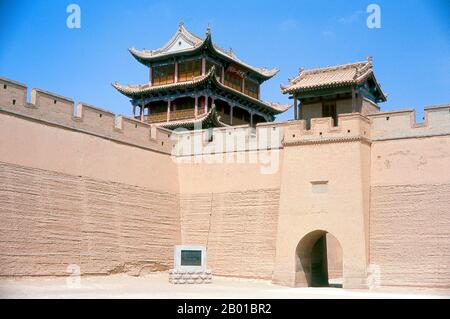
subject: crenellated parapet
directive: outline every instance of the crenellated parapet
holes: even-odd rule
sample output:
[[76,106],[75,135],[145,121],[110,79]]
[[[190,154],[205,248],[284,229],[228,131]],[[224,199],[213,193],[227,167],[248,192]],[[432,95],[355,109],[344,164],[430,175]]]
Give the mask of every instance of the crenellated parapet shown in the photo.
[[121,143],[129,144],[156,151],[171,154],[174,144],[171,138],[172,132],[166,129],[150,125],[125,116],[115,114],[109,111],[81,102],[75,105],[74,100],[43,90],[33,88],[30,92],[30,101],[27,103],[27,88],[24,84],[0,77],[0,112],[16,116],[23,117],[46,124],[101,137]]
[[22,107],[26,106],[27,102],[27,86],[19,82],[0,77],[0,105],[3,107]]
[[416,113],[414,109],[410,109],[394,111],[382,112],[369,115],[368,116],[371,122],[372,132],[372,140],[383,140],[409,138],[445,135],[450,134],[450,105],[438,105],[440,106],[425,107],[423,122],[419,123],[416,122]]
[[96,107],[82,102],[75,104],[73,99],[35,88],[31,89],[29,102],[27,102],[27,86],[21,83],[0,77],[0,112],[67,129],[77,131],[122,143],[129,144],[175,156],[185,156],[239,152],[272,150],[281,149],[285,146],[356,141],[360,140],[368,143],[372,141],[444,135],[450,134],[450,105],[443,105],[425,108],[423,123],[416,123],[414,109],[381,112],[364,116],[358,113],[339,114],[336,126],[332,118],[313,118],[309,129],[303,120],[280,122],[260,123],[254,128],[247,125],[198,130],[169,130],[157,125],[151,125],[123,115],[117,115],[103,108]]
[[369,142],[371,138],[370,120],[358,113],[353,113],[349,114],[340,114],[338,118],[338,125],[335,126],[332,118],[315,118],[311,119],[311,125],[310,129],[307,129],[305,120],[289,121],[284,131],[284,136],[283,145],[287,146],[298,145],[325,143],[342,142],[360,140],[367,142]]

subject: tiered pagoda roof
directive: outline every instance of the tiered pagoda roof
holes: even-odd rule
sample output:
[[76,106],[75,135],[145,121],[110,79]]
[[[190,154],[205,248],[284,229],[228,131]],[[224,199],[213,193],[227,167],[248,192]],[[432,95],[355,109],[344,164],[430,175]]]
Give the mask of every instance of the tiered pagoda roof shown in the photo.
[[273,102],[265,102],[250,96],[223,84],[216,79],[214,66],[208,73],[203,76],[199,76],[190,81],[167,84],[155,86],[151,86],[147,84],[143,85],[122,85],[118,83],[114,83],[113,86],[121,93],[132,99],[139,99],[147,97],[158,97],[162,91],[165,93],[172,91],[175,93],[181,90],[186,89],[192,90],[203,86],[207,86],[219,89],[225,92],[228,92],[240,98],[244,103],[247,102],[256,105],[261,109],[267,109],[272,111],[270,112],[276,115],[290,109],[290,104],[281,104]]
[[[123,85],[116,82],[113,87],[132,100],[133,114],[138,106],[141,113],[140,117],[142,121],[150,121],[154,124],[170,128],[181,127],[193,127],[196,123],[200,122],[206,125],[224,126],[229,125],[220,121],[220,113],[224,115],[229,124],[246,122],[252,125],[266,121],[273,121],[276,115],[289,109],[291,105],[266,102],[260,99],[260,85],[277,74],[279,70],[255,67],[241,61],[231,50],[227,51],[214,44],[212,39],[209,27],[204,39],[187,30],[181,22],[176,32],[164,46],[155,50],[137,50],[133,48],[128,50],[136,60],[150,68],[150,82],[140,85]],[[182,99],[193,102],[193,107],[184,107],[184,111],[194,108],[194,112],[188,111],[174,115],[181,110],[176,109],[178,99]],[[167,112],[161,111],[160,102],[167,102]],[[193,68],[195,62],[195,72],[187,73],[186,68]],[[150,110],[146,119],[143,111],[146,107]],[[200,105],[204,108],[204,112],[198,112]],[[192,115],[192,118],[179,120],[180,117],[188,117]],[[166,114],[166,122],[159,114]],[[220,110],[215,108],[215,103],[220,104]],[[154,114],[150,109],[156,104]],[[181,74],[185,74],[184,78],[180,79]],[[154,79],[165,79],[160,82]],[[201,73],[198,67],[201,63]]]
[[302,68],[297,76],[286,85],[282,85],[281,89],[284,94],[298,94],[321,90],[325,89],[357,86],[362,84],[366,81],[370,79],[375,83],[376,91],[375,93],[380,101],[386,101],[386,95],[382,92],[381,88],[376,79],[373,70],[372,58],[370,56],[367,61],[358,62],[328,67],[317,68],[306,70]]
[[154,50],[138,50],[134,48],[129,49],[130,53],[141,63],[147,66],[151,66],[152,63],[166,60],[173,57],[180,56],[195,55],[206,50],[211,54],[219,57],[254,72],[260,76],[262,80],[267,80],[276,75],[280,71],[277,69],[271,69],[255,67],[245,63],[238,58],[231,50],[227,51],[214,44],[211,37],[211,33],[209,29],[206,33],[206,37],[202,38],[187,30],[182,22],[181,22],[177,31],[173,36],[162,48]]

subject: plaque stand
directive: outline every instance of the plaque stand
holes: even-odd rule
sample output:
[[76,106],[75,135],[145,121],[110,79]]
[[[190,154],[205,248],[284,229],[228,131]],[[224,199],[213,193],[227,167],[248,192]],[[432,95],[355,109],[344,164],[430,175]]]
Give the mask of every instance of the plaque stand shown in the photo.
[[169,282],[173,284],[206,284],[212,282],[212,270],[207,269],[206,246],[196,245],[179,245],[175,246],[174,259],[174,269],[169,270]]
[[171,269],[169,272],[169,282],[173,284],[206,284],[212,282],[212,274],[211,270],[183,270]]

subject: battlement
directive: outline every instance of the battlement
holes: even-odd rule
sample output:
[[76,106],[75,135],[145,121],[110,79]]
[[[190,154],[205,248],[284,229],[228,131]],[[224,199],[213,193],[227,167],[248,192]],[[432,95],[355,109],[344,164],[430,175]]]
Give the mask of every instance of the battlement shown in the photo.
[[74,100],[63,96],[39,89],[33,88],[30,92],[30,101],[27,103],[27,88],[24,84],[0,77],[0,112],[27,118],[47,124],[85,133],[116,141],[170,154],[175,144],[171,139],[172,132],[163,128],[150,125],[125,116],[115,114],[107,110],[81,102],[75,105]]
[[75,104],[73,99],[39,89],[33,88],[30,92],[30,101],[27,102],[27,86],[15,81],[0,77],[0,112],[28,118],[55,126],[77,131],[177,156],[187,156],[205,154],[214,154],[247,151],[276,150],[285,146],[331,142],[341,142],[359,140],[367,141],[432,136],[450,134],[450,104],[424,108],[424,123],[415,123],[415,111],[411,109],[376,113],[364,116],[358,113],[340,114],[338,118],[338,125],[334,126],[332,118],[311,118],[311,128],[307,129],[303,120],[274,123],[260,123],[254,128],[247,126],[237,126],[204,130],[186,131],[171,131],[158,126],[149,124],[124,116],[115,114],[105,109],[96,107],[82,102]]
[[292,145],[312,144],[328,142],[341,142],[357,140],[362,140],[369,141],[371,136],[370,121],[365,117],[358,113],[353,113],[349,114],[340,114],[338,118],[338,125],[335,126],[331,117],[323,118],[315,118],[311,119],[311,125],[310,129],[306,129],[306,123],[304,120],[292,121],[287,122],[288,124],[284,132],[284,139],[283,144],[287,146]]
[[27,97],[27,86],[21,83],[1,77],[0,78],[0,105],[4,107],[11,107],[15,106],[20,107],[26,106],[27,102],[26,103]]
[[382,112],[369,115],[368,116],[371,122],[372,132],[371,131],[372,140],[381,140],[432,136],[450,134],[450,105],[439,105],[437,106],[426,107],[424,110],[424,121],[420,123],[416,123],[416,113],[414,109],[409,109],[403,110]]

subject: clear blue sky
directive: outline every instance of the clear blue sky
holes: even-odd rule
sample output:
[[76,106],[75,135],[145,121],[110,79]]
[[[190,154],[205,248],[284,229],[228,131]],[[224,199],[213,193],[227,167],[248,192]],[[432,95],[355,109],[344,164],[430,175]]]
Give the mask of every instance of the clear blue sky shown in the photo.
[[[0,75],[36,87],[44,89],[123,114],[130,114],[130,102],[109,85],[116,80],[122,83],[143,83],[149,79],[147,69],[132,58],[127,49],[131,47],[153,49],[161,46],[175,33],[179,21],[184,21],[187,28],[197,34],[204,35],[207,25],[211,24],[213,40],[220,46],[227,49],[231,47],[242,60],[256,66],[277,67],[282,71],[277,75],[262,86],[262,99],[286,103],[289,99],[280,93],[279,84],[287,82],[287,78],[295,76],[300,66],[307,68],[352,62],[365,59],[369,55],[373,56],[376,75],[384,91],[389,94],[388,102],[381,105],[384,110],[415,107],[421,119],[423,106],[450,103],[450,1],[441,0],[369,1],[322,0],[294,1],[149,1],[139,0],[117,1],[84,0],[58,1],[41,0],[29,1],[0,0]],[[381,6],[381,29],[368,29],[366,8],[371,2]],[[66,7],[73,2],[81,7],[81,29],[68,29]],[[277,119],[292,118],[292,110]]]

